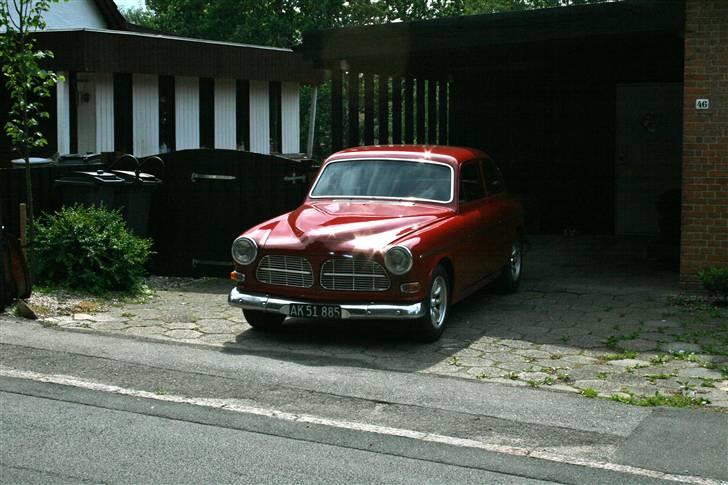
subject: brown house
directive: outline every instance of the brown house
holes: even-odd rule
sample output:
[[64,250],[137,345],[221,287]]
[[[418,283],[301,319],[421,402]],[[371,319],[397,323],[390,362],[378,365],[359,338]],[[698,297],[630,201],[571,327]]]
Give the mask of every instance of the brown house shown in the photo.
[[521,194],[529,215],[529,230],[538,233],[580,232],[593,234],[658,235],[679,244],[681,281],[687,288],[696,284],[696,269],[728,264],[728,2],[721,0],[626,0],[612,3],[319,31],[306,34],[301,51],[318,66],[330,70],[332,79],[332,148],[378,143],[444,143],[469,145],[486,150],[501,163],[513,191]]

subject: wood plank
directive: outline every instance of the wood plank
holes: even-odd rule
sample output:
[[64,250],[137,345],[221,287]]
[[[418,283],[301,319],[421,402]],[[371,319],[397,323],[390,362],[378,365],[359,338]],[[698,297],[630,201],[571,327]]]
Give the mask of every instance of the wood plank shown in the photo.
[[374,83],[373,74],[365,73],[363,78],[364,82],[364,145],[372,145],[374,142]]
[[348,84],[348,133],[347,146],[351,147],[360,145],[359,120],[360,111],[359,113],[360,81],[359,74],[355,72],[350,72],[347,74]]
[[428,101],[427,124],[427,143],[432,144],[437,144],[437,127],[438,123],[437,108],[437,81],[430,79],[427,83],[427,97]]
[[402,144],[402,82],[401,78],[396,77],[392,79],[392,136],[391,144]]
[[331,151],[334,152],[341,150],[343,147],[343,97],[342,93],[343,89],[341,71],[336,69],[331,72],[332,91],[331,98]]
[[413,98],[414,84],[414,80],[410,77],[405,77],[404,98],[404,144],[412,144],[414,141],[414,102]]
[[438,125],[438,143],[445,146],[448,142],[447,136],[448,132],[448,106],[447,89],[448,81],[445,79],[441,79],[438,84],[438,116],[439,120]]
[[378,144],[389,144],[389,78],[386,76],[378,75],[378,82]]
[[416,83],[416,142],[420,144],[424,143],[426,138],[425,129],[426,114],[425,101],[425,78],[417,78]]

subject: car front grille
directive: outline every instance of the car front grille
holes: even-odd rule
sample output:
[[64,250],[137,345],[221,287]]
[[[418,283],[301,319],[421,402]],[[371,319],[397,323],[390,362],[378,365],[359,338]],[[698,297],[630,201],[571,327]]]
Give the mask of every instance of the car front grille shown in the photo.
[[379,263],[368,260],[340,259],[332,259],[324,262],[321,268],[320,279],[320,283],[322,287],[329,290],[348,291],[384,291],[390,288],[390,280],[386,271]]
[[279,255],[268,255],[263,257],[258,265],[256,272],[256,277],[259,282],[273,285],[304,288],[310,288],[313,284],[313,272],[310,262],[305,258],[297,256]]

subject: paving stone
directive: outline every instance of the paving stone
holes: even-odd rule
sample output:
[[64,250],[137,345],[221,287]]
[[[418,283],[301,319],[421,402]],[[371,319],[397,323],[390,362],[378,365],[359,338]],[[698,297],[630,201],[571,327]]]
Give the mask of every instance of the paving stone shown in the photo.
[[578,380],[573,383],[573,386],[580,389],[585,389],[590,388],[595,390],[599,392],[611,395],[613,393],[619,392],[623,386],[619,383],[611,381],[594,379],[592,380]]
[[82,313],[75,313],[72,318],[76,321],[93,321],[94,319],[93,315]]
[[196,341],[217,346],[222,346],[226,344],[234,344],[235,342],[234,338],[229,335],[219,334],[208,334],[200,336]]
[[[502,376],[503,371],[495,367],[471,367],[466,370],[466,373],[474,377],[483,378],[493,378]],[[483,376],[485,377],[478,377]]]
[[217,319],[215,320],[203,319],[205,320],[199,320],[196,322],[198,326],[200,331],[207,334],[231,334],[231,325],[229,321]]
[[677,374],[681,377],[699,378],[714,379],[722,379],[722,373],[716,370],[713,370],[700,367],[695,368],[688,368],[680,370]]
[[608,362],[608,365],[624,368],[629,368],[645,366],[650,366],[649,362],[643,360],[635,359],[621,359],[619,360],[613,360]]
[[629,351],[643,352],[648,351],[654,350],[657,348],[657,344],[655,341],[642,339],[635,339],[633,340],[624,340],[620,341],[617,345],[622,348]]
[[103,331],[117,331],[125,329],[129,326],[126,322],[110,321],[105,321],[101,322],[97,321],[88,322],[90,328]]
[[583,335],[581,336],[571,337],[568,343],[576,347],[588,349],[593,348],[598,348],[604,346],[604,338],[600,336],[590,335]]
[[550,354],[541,350],[533,349],[518,349],[513,352],[522,357],[533,359],[544,359],[549,358]]
[[495,366],[503,371],[503,373],[514,372],[523,372],[539,367],[529,363],[507,362],[502,362],[500,363],[496,363]]
[[492,366],[496,363],[492,360],[480,357],[463,357],[459,358],[459,362],[462,366],[469,367],[485,367]]
[[174,322],[166,323],[161,324],[167,329],[172,330],[193,330],[197,328],[197,324],[190,322]]
[[192,330],[169,330],[165,331],[163,335],[169,338],[176,339],[182,339],[187,340],[196,339],[202,335],[202,333],[198,331]]
[[665,352],[672,353],[684,352],[687,353],[698,353],[702,351],[702,347],[696,344],[683,342],[672,342],[670,343],[666,343],[661,345],[661,350]]
[[567,363],[573,365],[584,365],[593,364],[599,361],[596,358],[582,355],[574,354],[569,355],[565,355],[560,359],[556,362],[562,362]]
[[664,319],[665,320],[651,320],[644,322],[643,326],[647,329],[653,329],[668,328],[672,329],[681,327],[680,323],[676,321]]
[[155,337],[159,336],[163,333],[165,329],[160,327],[152,326],[154,327],[129,327],[120,331],[126,335],[130,335],[146,337]]

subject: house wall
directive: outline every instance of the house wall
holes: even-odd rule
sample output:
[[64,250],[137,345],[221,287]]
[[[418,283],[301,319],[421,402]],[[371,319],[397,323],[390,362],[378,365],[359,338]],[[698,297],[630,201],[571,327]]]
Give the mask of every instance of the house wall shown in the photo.
[[[699,284],[696,273],[699,269],[713,266],[728,267],[728,41],[728,3],[723,0],[686,0],[685,64],[684,77],[682,227],[681,262],[681,282],[684,288],[696,288]],[[709,109],[699,110],[695,108],[697,99],[709,99]]]
[[190,149],[199,148],[199,122],[200,118],[199,113],[199,79],[192,77],[175,77],[175,112],[176,146],[177,150]]
[[159,106],[158,77],[153,75],[135,74],[133,78],[133,124],[134,156],[145,156],[159,153]]
[[[103,29],[107,28],[104,18],[92,0],[67,0],[56,3],[52,3],[49,10],[44,17],[47,25],[46,30],[58,29],[81,28]],[[17,15],[13,15],[12,1],[10,2],[11,12],[11,17],[17,18]],[[4,28],[0,28],[0,32],[4,31]]]

